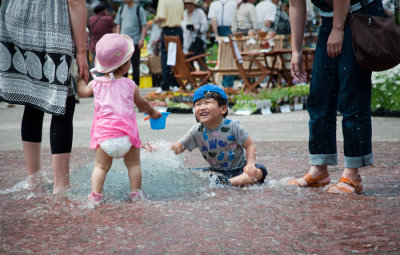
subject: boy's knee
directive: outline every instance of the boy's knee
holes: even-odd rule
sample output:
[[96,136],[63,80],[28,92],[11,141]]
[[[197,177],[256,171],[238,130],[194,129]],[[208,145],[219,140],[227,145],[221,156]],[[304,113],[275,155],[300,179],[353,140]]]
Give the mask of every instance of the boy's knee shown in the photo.
[[265,179],[268,174],[267,170],[265,166],[261,164],[255,164],[255,166],[257,169],[257,179],[259,183],[263,183]]

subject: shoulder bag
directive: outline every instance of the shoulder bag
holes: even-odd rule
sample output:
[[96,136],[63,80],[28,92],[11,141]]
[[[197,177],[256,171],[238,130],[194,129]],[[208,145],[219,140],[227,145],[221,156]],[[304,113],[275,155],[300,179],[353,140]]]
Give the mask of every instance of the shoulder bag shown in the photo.
[[372,71],[383,71],[391,68],[400,63],[400,29],[396,24],[392,16],[382,17],[369,15],[366,10],[365,2],[361,0],[361,3],[364,13],[349,13],[349,20],[351,29],[353,48],[356,60],[363,68]]
[[194,56],[199,55],[203,53],[204,53],[204,46],[205,44],[201,37],[201,31],[200,33],[201,27],[202,26],[200,26],[194,41],[193,41],[189,47],[189,52],[192,52]]

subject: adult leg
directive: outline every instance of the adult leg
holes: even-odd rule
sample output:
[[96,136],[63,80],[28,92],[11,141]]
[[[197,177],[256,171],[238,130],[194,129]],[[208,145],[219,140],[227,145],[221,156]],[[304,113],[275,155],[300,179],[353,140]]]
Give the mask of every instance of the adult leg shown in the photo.
[[140,148],[136,148],[132,146],[130,150],[124,157],[124,162],[128,170],[128,174],[130,183],[131,192],[135,192],[140,190],[141,188],[142,181],[142,177],[140,159]]
[[44,112],[30,106],[25,106],[21,126],[21,135],[23,147],[25,161],[28,173],[30,176],[34,175],[39,172],[40,168],[40,159],[42,136],[42,131]]
[[372,135],[371,112],[370,108],[371,100],[371,72],[364,69],[356,62],[353,51],[351,37],[350,27],[346,26],[344,33],[344,37],[342,53],[338,58],[340,87],[339,100],[339,110],[343,116],[342,123],[342,129],[344,140],[344,144],[345,168],[337,185],[332,185],[327,192],[336,193],[342,193],[347,191],[351,193],[357,193],[361,192],[362,187],[358,169],[373,164],[372,146]]
[[139,70],[140,64],[140,48],[137,46],[139,45],[133,45],[135,46],[135,50],[131,58],[131,62],[133,73],[132,72],[133,80],[137,86],[139,86],[140,78],[140,68]]
[[112,160],[114,159],[107,154],[106,154],[103,149],[99,146],[96,150],[95,157],[95,163],[91,178],[91,184],[92,192],[96,193],[97,194],[101,194],[104,184],[106,176],[112,165]]
[[314,61],[310,89],[310,93],[307,99],[307,108],[310,117],[309,122],[309,137],[310,169],[308,173],[302,178],[294,180],[290,180],[288,184],[306,187],[314,187],[326,185],[330,182],[327,165],[337,165],[336,128],[336,118],[339,83],[337,72],[337,60],[329,57],[327,53],[326,43],[332,27],[332,19],[327,18],[323,18],[322,25],[320,29]]
[[68,96],[66,104],[66,111],[65,115],[53,115],[52,117],[50,129],[50,142],[52,154],[52,158],[54,173],[54,188],[53,193],[56,194],[69,185],[69,167],[71,151],[72,147],[73,135],[73,116],[75,108],[75,103],[74,96]]

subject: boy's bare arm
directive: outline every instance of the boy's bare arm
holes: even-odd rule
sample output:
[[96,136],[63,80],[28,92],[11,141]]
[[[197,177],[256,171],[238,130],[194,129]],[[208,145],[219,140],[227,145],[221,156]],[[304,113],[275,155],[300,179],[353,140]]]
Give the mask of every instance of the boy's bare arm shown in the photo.
[[246,157],[247,163],[245,167],[244,168],[244,172],[251,176],[255,177],[256,175],[256,170],[257,172],[255,165],[256,154],[256,150],[255,145],[253,141],[249,136],[243,144],[243,146],[246,150]]
[[174,151],[176,155],[177,154],[180,154],[185,151],[185,147],[178,141],[179,142],[172,143],[170,147],[170,149]]

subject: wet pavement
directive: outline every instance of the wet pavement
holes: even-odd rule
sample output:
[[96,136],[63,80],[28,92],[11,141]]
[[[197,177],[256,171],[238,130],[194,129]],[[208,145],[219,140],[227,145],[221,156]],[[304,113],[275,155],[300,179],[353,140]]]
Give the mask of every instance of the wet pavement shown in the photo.
[[[125,200],[118,189],[127,185],[116,177],[108,188],[108,200],[96,208],[87,203],[85,191],[75,194],[76,190],[87,188],[91,180],[83,180],[90,169],[95,155],[87,148],[93,103],[88,98],[77,105],[74,122],[75,131],[71,165],[71,188],[60,195],[51,195],[51,184],[32,190],[24,188],[26,173],[19,135],[19,126],[23,107],[7,108],[0,102],[0,140],[0,254],[3,254],[218,254],[400,254],[400,118],[373,118],[373,149],[375,165],[361,171],[364,187],[362,195],[334,195],[326,193],[326,188],[308,189],[287,186],[283,184],[290,177],[303,175],[308,170],[307,137],[307,113],[303,111],[285,114],[242,116],[230,116],[241,121],[256,142],[258,162],[267,166],[269,173],[266,184],[245,188],[231,188],[211,187],[203,182],[189,182],[187,175],[176,183],[177,179],[170,185],[200,185],[193,191],[183,190],[184,194],[173,194],[169,196],[154,196],[132,203]],[[138,121],[142,141],[175,141],[194,123],[193,115],[171,114],[167,120],[167,129],[160,131],[153,131],[148,128],[149,123]],[[46,115],[43,134],[42,171],[52,180],[51,158],[47,140],[49,119]],[[196,151],[191,153],[185,152],[178,160],[185,167],[206,166],[205,160],[199,160],[200,153]],[[343,153],[340,133],[338,131],[339,165],[329,169],[333,182],[337,181],[343,168]],[[143,158],[144,183],[155,180],[159,175],[151,175],[153,159],[144,153]],[[167,181],[153,186],[170,184],[168,177],[160,176]],[[161,161],[161,156],[155,153],[153,161]],[[145,193],[158,192],[146,186]],[[112,171],[118,172],[120,167],[116,163]],[[161,162],[161,168],[170,163]],[[138,112],[138,119],[145,117]]]

